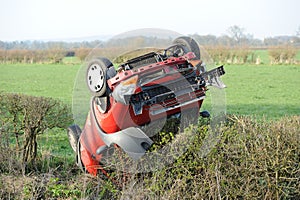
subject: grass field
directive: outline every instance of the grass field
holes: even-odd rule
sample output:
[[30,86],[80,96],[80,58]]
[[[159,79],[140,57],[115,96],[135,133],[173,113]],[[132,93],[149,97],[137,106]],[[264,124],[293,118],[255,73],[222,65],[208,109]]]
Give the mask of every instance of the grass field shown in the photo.
[[79,68],[79,65],[52,64],[36,64],[32,65],[28,64],[12,64],[10,65],[0,65],[0,91],[9,92],[22,93],[35,96],[39,96],[52,97],[63,101],[70,104],[72,99],[72,94],[74,79]]
[[265,64],[270,63],[270,61],[268,53],[266,50],[255,50],[255,55],[259,57],[261,61],[261,64]]
[[[300,82],[300,66],[278,65],[270,66],[228,65],[225,66],[226,74],[222,79],[228,87],[225,89],[226,97],[227,113],[232,114],[244,115],[265,116],[268,118],[276,118],[288,115],[300,115],[300,92],[299,88]],[[70,105],[72,101],[72,91],[75,78],[80,65],[53,64],[45,65],[26,65],[19,64],[15,65],[0,65],[0,91],[7,92],[25,93],[30,95],[52,97],[63,101]],[[205,102],[203,108],[211,109],[209,97]]]
[[227,111],[231,114],[250,115],[267,116],[268,118],[281,117],[287,115],[300,115],[300,91],[298,87],[300,84],[300,67],[292,66],[249,66],[243,65],[241,66],[230,66],[226,67],[227,73],[223,79],[227,86],[226,91]]

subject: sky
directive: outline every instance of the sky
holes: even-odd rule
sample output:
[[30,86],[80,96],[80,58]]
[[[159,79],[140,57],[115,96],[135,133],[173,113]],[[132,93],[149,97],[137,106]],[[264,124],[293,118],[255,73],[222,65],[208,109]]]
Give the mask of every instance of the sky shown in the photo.
[[116,35],[125,32],[137,29],[146,28],[155,28],[171,30],[183,34],[193,34],[206,35],[210,34],[220,36],[228,33],[228,28],[235,25],[245,29],[245,33],[253,35],[256,38],[263,39],[267,37],[286,35],[296,35],[296,32],[300,26],[300,0],[183,0],[151,0],[147,1],[139,0],[0,0],[0,40],[6,41],[66,39],[93,36]]

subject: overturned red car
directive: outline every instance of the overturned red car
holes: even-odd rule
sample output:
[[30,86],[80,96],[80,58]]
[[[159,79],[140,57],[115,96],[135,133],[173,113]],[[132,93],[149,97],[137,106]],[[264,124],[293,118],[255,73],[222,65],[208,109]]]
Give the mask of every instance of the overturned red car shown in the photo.
[[95,175],[100,171],[106,173],[102,165],[103,154],[109,155],[109,149],[114,148],[118,148],[125,152],[128,156],[135,160],[140,159],[147,151],[153,143],[151,135],[143,131],[143,127],[155,121],[175,117],[180,117],[180,113],[192,110],[196,111],[201,117],[209,117],[209,112],[205,111],[200,112],[201,106],[206,94],[207,86],[215,86],[221,88],[225,87],[219,77],[225,74],[223,66],[207,71],[205,63],[201,61],[200,49],[196,41],[189,37],[182,36],[175,39],[172,45],[162,50],[149,52],[130,59],[116,67],[107,58],[101,57],[92,60],[88,63],[86,71],[86,77],[87,89],[91,91],[90,111],[87,117],[84,127],[81,128],[77,125],[70,126],[67,131],[70,144],[76,155],[76,161],[78,166],[83,170]]

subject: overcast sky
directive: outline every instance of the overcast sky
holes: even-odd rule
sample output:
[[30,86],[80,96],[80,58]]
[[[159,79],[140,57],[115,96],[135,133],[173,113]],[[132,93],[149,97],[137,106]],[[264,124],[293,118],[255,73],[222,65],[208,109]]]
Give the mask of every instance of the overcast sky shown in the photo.
[[251,34],[256,38],[262,39],[266,37],[282,35],[295,35],[300,25],[300,0],[186,0],[179,1],[175,0],[151,0],[147,1],[139,0],[0,0],[0,40],[4,41],[23,40],[56,39],[62,39],[101,35],[115,35],[131,30],[143,28],[158,28],[167,29],[184,34],[192,34],[196,33],[202,35],[212,34],[219,36],[227,33],[229,27],[235,25],[245,28],[245,32]]

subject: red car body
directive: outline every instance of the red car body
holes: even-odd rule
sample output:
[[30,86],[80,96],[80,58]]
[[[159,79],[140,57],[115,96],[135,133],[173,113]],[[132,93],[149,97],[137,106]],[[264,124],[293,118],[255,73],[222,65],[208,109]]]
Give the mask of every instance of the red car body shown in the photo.
[[[107,76],[106,84],[102,86],[107,88],[100,96],[93,96],[91,100],[90,109],[87,119],[82,131],[77,128],[78,141],[75,148],[77,155],[77,163],[81,168],[94,175],[100,170],[104,173],[106,173],[101,163],[104,153],[111,147],[122,148],[132,159],[138,159],[145,154],[153,142],[150,136],[143,132],[141,127],[158,120],[165,119],[190,110],[195,110],[198,114],[205,96],[208,85],[216,85],[223,86],[218,77],[225,73],[222,66],[207,72],[200,58],[199,52],[194,52],[189,48],[185,48],[184,53],[167,56],[163,56],[153,52],[136,58],[121,65],[119,70],[111,77]],[[90,81],[93,78],[88,76]]]

